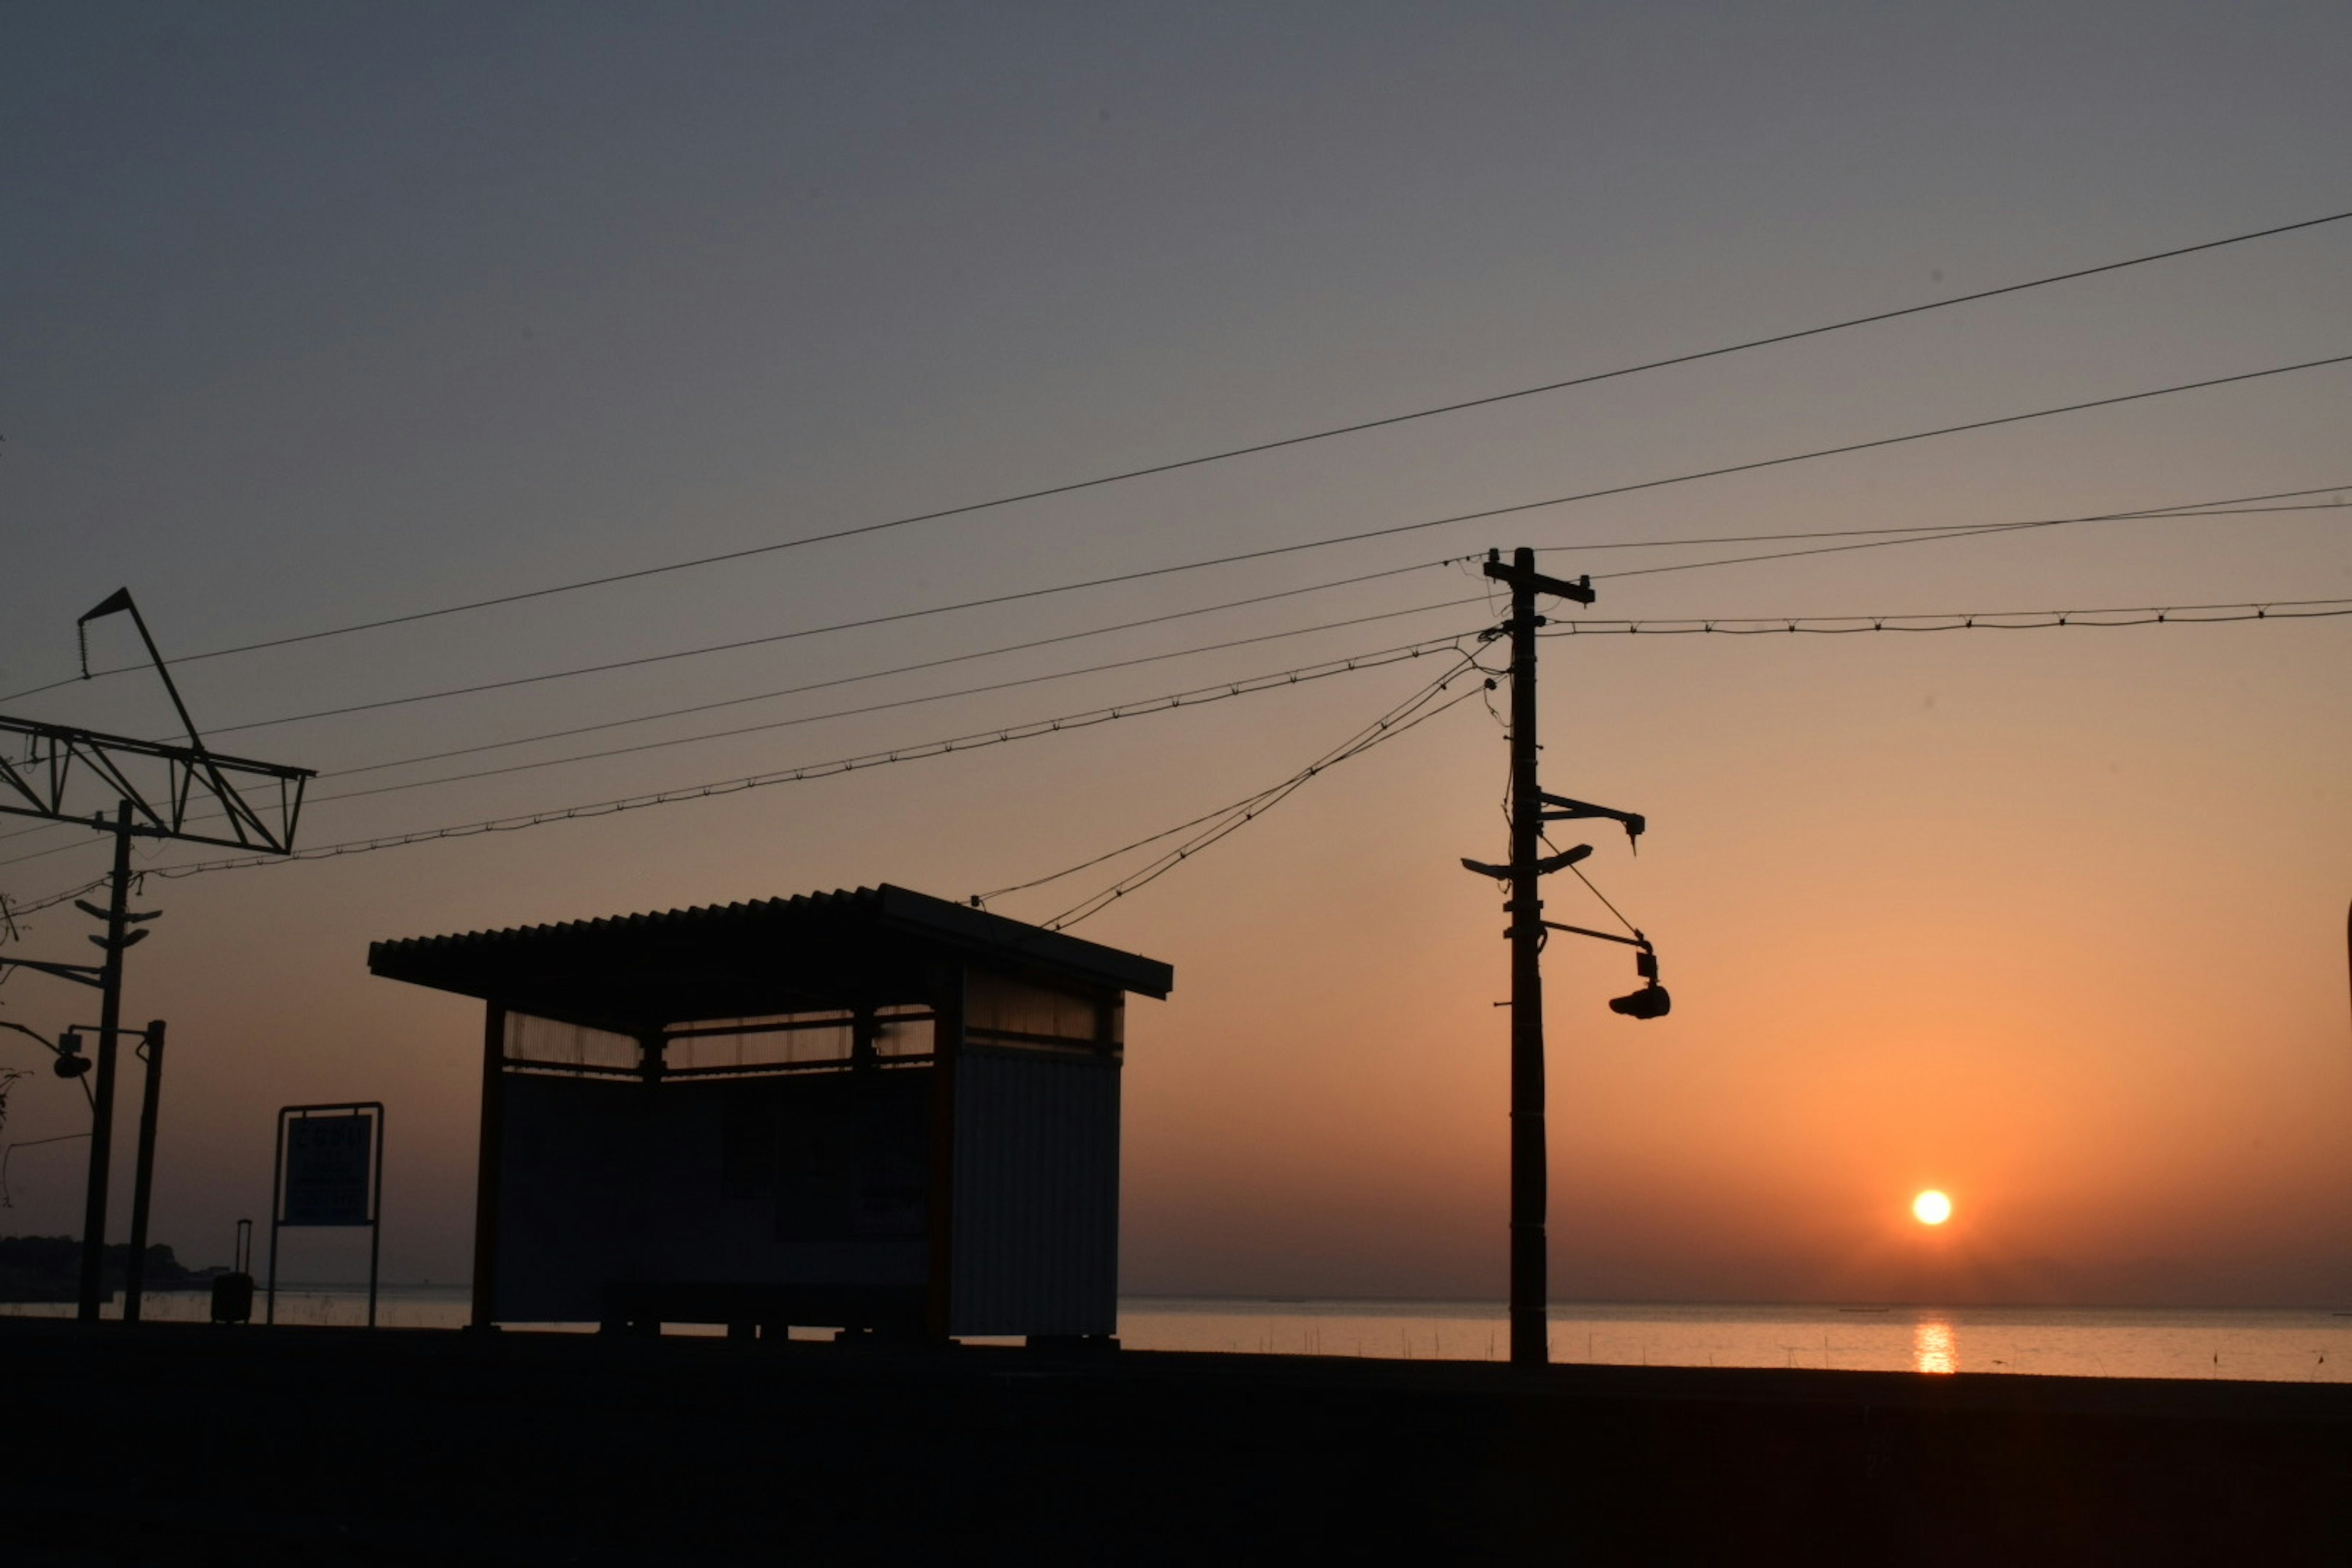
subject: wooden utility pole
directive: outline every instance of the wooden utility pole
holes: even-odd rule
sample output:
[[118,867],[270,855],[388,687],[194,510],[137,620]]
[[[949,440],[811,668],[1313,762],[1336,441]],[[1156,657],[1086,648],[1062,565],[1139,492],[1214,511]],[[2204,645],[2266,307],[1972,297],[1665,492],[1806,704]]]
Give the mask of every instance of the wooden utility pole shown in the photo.
[[1588,579],[1573,584],[1537,574],[1534,550],[1521,546],[1506,567],[1495,551],[1484,566],[1485,574],[1510,586],[1512,614],[1505,627],[1511,644],[1509,938],[1511,945],[1510,1360],[1517,1364],[1548,1362],[1548,1157],[1546,1126],[1545,1047],[1539,956],[1544,932],[1538,892],[1543,800],[1538,778],[1537,631],[1546,622],[1535,613],[1535,596],[1545,593],[1589,605],[1595,598]]

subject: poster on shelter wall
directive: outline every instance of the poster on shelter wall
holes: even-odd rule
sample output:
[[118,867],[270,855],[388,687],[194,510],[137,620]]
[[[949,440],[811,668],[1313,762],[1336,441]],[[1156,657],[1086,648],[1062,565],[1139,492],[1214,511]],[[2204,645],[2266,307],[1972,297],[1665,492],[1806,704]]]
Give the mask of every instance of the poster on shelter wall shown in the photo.
[[364,1226],[371,1223],[369,1202],[374,1117],[365,1113],[294,1118],[286,1124],[284,1205],[278,1223],[289,1226]]

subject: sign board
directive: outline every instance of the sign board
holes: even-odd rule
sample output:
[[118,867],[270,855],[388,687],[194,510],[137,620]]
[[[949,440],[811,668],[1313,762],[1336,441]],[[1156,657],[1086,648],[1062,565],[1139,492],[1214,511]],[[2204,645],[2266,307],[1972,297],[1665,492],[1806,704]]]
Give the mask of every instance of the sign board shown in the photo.
[[381,1238],[384,1108],[380,1100],[284,1107],[279,1110],[273,1174],[269,1268],[265,1323],[275,1323],[278,1234],[283,1227],[363,1227],[370,1230],[368,1327],[375,1327]]
[[372,1223],[369,1202],[374,1136],[374,1117],[364,1113],[295,1118],[287,1124],[285,1194],[280,1224],[291,1226],[359,1226]]

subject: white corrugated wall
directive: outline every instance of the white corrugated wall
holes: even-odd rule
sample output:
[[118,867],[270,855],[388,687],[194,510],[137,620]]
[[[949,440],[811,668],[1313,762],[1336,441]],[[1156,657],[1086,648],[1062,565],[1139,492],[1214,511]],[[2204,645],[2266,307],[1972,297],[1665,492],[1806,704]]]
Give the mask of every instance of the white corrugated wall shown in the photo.
[[957,1059],[950,1332],[961,1334],[1109,1334],[1116,1331],[1120,1067],[1116,1057],[968,1044]]

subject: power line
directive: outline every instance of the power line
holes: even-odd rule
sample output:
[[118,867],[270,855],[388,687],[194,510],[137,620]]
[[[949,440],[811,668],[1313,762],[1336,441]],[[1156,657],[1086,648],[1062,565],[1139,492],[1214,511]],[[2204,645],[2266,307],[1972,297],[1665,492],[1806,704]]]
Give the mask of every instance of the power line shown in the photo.
[[[1188,611],[1171,616],[951,656],[756,694],[628,718],[321,773],[321,778],[336,778],[598,731],[848,685],[909,672],[950,666],[1158,623],[1207,611]],[[1483,603],[1483,596],[1471,596],[1323,622],[1309,626],[1234,638],[973,687],[688,737],[657,744],[685,743],[957,698],[1194,656]]]
[[[289,857],[261,857],[205,862],[146,871],[140,874],[174,879],[210,871],[332,857],[600,816],[942,755],[1269,689],[1417,657],[1458,643],[1458,638],[1414,646],[1421,651],[1391,650],[1391,657],[1356,658],[1106,709],[773,773],[520,816],[299,850]],[[2061,611],[2015,611],[1936,615],[1741,617],[1644,621],[1556,621],[1539,636],[1612,635],[1767,635],[2115,628],[2152,625],[2181,626],[2281,621],[2352,616],[2352,599],[2314,599]],[[9,905],[15,914],[37,912],[103,884],[102,879],[58,894]]]
[[[1455,558],[1328,581],[1297,588],[991,647],[739,697],[661,710],[628,717],[327,771],[320,777],[335,778],[474,754],[715,710],[1102,636],[1337,587],[1352,585],[1452,563],[1466,558]],[[2273,512],[2343,509],[2345,502],[2272,507],[2236,506],[2237,502],[2265,501],[2335,491],[2352,487],[2340,484],[2132,510],[1995,523],[1937,525],[1905,525],[1687,537],[1664,540],[1620,540],[1542,547],[1548,551],[1592,552],[1866,536],[1875,544],[1926,542],[2092,521],[2160,521],[2168,518],[2238,516]],[[1348,618],[1290,630],[1217,642],[1134,659],[1113,661],[1037,677],[816,715],[780,722],[684,738],[658,744],[679,744],[905,706],[1149,663],[1485,602],[1475,597],[1438,602],[1393,612]],[[1733,557],[1597,574],[1605,579],[1792,558],[1835,552],[1805,550]],[[59,824],[47,823],[0,834],[0,841],[57,831]],[[60,845],[52,849],[0,861],[4,867],[62,852],[76,846]],[[651,747],[629,747],[556,762],[584,760]],[[418,782],[422,784],[482,776],[478,773]],[[349,798],[348,795],[315,798]]]
[[[1245,807],[1284,787],[1278,783],[1202,815],[1066,867],[1055,872],[972,896],[973,904],[983,907],[994,900],[1045,886]],[[1475,664],[1474,657],[1465,653],[1462,661],[1383,716],[1384,721],[1441,689],[1461,672],[1463,665]],[[1366,732],[1360,730],[1340,750]]]
[[940,756],[1088,728],[1120,720],[1200,706],[1412,659],[1457,645],[1458,636],[1308,667],[1235,680],[1068,715],[977,731],[945,739],[709,784],[462,825],[300,849],[285,856],[240,857],[155,869],[143,874],[173,879],[211,871],[331,858],[491,832],[515,831],[552,822],[600,816]]
[[[341,793],[311,796],[306,804],[314,805],[628,754],[931,703],[1200,655],[1446,609],[1482,605],[1484,596],[1470,597],[1354,617],[1290,630],[1265,634],[956,689],[688,736]],[[423,757],[401,759],[325,773],[320,777],[340,777],[457,754],[446,752]],[[0,868],[82,848],[83,842],[70,842],[0,861]],[[1450,643],[1452,637],[1412,646],[1426,647]],[[516,742],[496,742],[465,750],[477,752]],[[201,813],[191,821],[207,820]]]
[[[1909,317],[2329,225],[2352,216],[2349,210],[1962,294],[1526,387],[1412,410],[954,506],[710,555],[333,627],[214,649],[178,659],[184,664],[383,628],[688,570],[1056,497],[1140,479],[1561,391]],[[70,683],[59,680],[0,698],[7,702]],[[137,667],[120,667],[97,673],[108,677]]]
[[[1345,619],[1292,630],[1264,634],[1160,653],[903,699],[658,741],[648,742],[430,779],[313,797],[318,804],[624,755],[803,725],[825,720],[863,715],[1063,679],[1394,618],[1486,603],[1483,595]],[[1611,578],[1802,557],[1842,551],[1937,542],[1999,532],[2058,526],[2067,522],[2111,520],[2105,517],[1990,525],[1972,525],[1949,531],[1908,538],[1877,539],[1860,543],[1713,560],[1611,574],[1595,574],[1596,577]],[[426,757],[376,763],[321,775],[338,777],[436,758]],[[921,668],[961,662],[988,655],[977,653],[929,661]],[[503,741],[462,750],[478,752],[522,742]],[[1177,616],[1164,616],[1135,625],[1148,625]],[[2144,519],[2147,513],[2116,514]],[[1095,632],[1070,634],[1074,637],[1098,635]],[[2229,515],[2208,511],[2198,515]]]
[[[2105,517],[2062,519],[1997,525],[1972,525],[1946,531],[1905,538],[1871,540],[1859,542],[1700,561],[1592,574],[1596,580],[1613,580],[1732,565],[1769,562],[1887,547],[2040,530],[2081,522],[2114,521],[2162,521],[2180,516],[2210,517],[2247,514],[2240,511],[2202,510],[2190,513],[2129,513]],[[2325,502],[2294,507],[2268,507],[2251,510],[2264,514],[2287,510],[2347,510],[2352,503]]]
[[2200,625],[2333,617],[2352,615],[2352,598],[2338,598],[2059,610],[2032,610],[1938,614],[1740,617],[1690,617],[1646,620],[1611,620],[1552,617],[1543,637],[1612,635],[1679,636],[1684,635],[1761,636],[1794,634],[1922,633],[1969,630],[2031,630],[2065,627],[2104,629],[2152,625]]
[[11,915],[22,915],[37,912],[72,900],[90,891],[107,885],[111,878],[102,877],[65,890],[26,902],[11,901],[9,908]]
[[[1483,603],[1480,595],[1439,602],[1023,678],[764,722],[378,787],[311,797],[316,804],[625,755],[976,695]],[[915,670],[954,665],[987,657],[1152,625],[1314,591],[1308,587],[998,647],[950,656],[880,671],[810,683],[778,693],[695,705],[646,717],[672,717]],[[1847,550],[1928,542],[2095,521],[2145,520],[2169,514],[2142,511],[2010,523],[1962,525],[1933,532],[1913,531],[1911,537],[1874,538],[1862,543],[1734,557],[1596,575],[1610,578],[1793,558]],[[327,772],[321,777],[339,778],[646,721],[632,718]],[[1420,568],[1404,568],[1314,586],[1327,587],[1382,578]],[[2231,514],[2208,510],[2194,515],[2210,517]],[[2210,509],[2224,502],[2190,503]],[[1884,534],[1890,530],[1853,531]]]
[[[1453,563],[1454,559],[1357,576],[1048,637],[979,650],[721,701],[695,704],[644,715],[383,761],[324,773],[322,777],[339,777],[467,755],[729,707],[1013,652],[1262,603],[1332,587],[1350,585]],[[717,739],[946,700],[1296,637],[1382,620],[1484,603],[1483,597],[1473,596],[1205,645],[946,692],[629,746],[360,791],[313,797],[313,804],[422,787]],[[2074,518],[1988,524],[1922,525],[1851,530],[1804,531],[1774,534],[1714,536],[1668,541],[1620,541],[1585,546],[1586,550],[1699,544],[1722,542],[1872,535],[1871,544],[1923,542],[2079,521],[2156,518],[2194,508],[2198,516],[2232,515],[2214,509],[2227,506],[2234,499],[2266,500],[2284,495],[2313,494],[2336,486],[2311,489],[2183,504],[2179,508],[2147,510]],[[1658,570],[1680,570],[1815,553],[1809,550],[1688,563]],[[0,868],[79,848],[79,843],[60,843],[48,848],[0,860]],[[57,829],[61,825],[47,823],[0,835],[0,842]],[[1601,575],[1639,575],[1634,572]]]
[[[1454,564],[1460,557],[1315,584],[1276,594],[1259,595],[895,666],[753,694],[666,709],[640,714],[325,772],[319,776],[332,778],[498,750],[712,711],[1104,636],[1339,587]],[[2005,531],[2021,525],[2004,523],[1943,526],[1933,525],[1697,537],[1673,540],[1601,542],[1579,547],[1584,552],[1805,539],[1861,534],[1950,534]],[[1303,635],[1365,622],[1483,602],[1483,597],[1446,601],[1375,616],[1360,616],[1257,637],[1209,644],[1152,658],[1163,658]],[[1062,674],[1079,675],[1119,666],[1097,665]],[[22,832],[47,831],[51,824]],[[18,835],[0,833],[0,842]]]
[[1474,597],[1326,624],[1298,631],[1276,633],[1050,673],[730,729],[421,780],[317,796],[316,805],[625,755],[803,725],[828,720],[857,716],[1019,688],[1351,626],[1484,603]]
[[905,622],[957,611],[1028,601],[1070,592],[1261,560],[1461,523],[1496,518],[1905,444],[2350,363],[2352,353],[2313,360],[1801,452],[1287,544],[908,611],[897,612],[698,647],[563,669],[214,729],[218,735],[615,670],[846,630]]
[[[1162,574],[1171,568],[1104,577],[1046,588],[1020,591],[911,611],[902,611],[689,648],[356,704],[215,729],[214,734],[234,733],[596,674],[916,619],[968,609],[987,607]],[[1013,651],[1103,632],[1137,627],[1427,570],[1444,563],[1417,563],[1227,602],[1198,609],[1139,619],[1065,638],[1047,638],[990,651]],[[877,674],[900,673],[986,655],[975,654],[929,661]],[[766,695],[790,695],[837,682],[822,682]],[[650,717],[704,710],[702,704]]]
[[[538,769],[667,748],[673,746],[729,738],[776,729],[793,727],[830,719],[859,716],[874,712],[975,695],[1135,666],[1268,641],[1282,640],[1291,637],[1299,636],[1443,609],[1461,607],[1484,602],[1481,597],[1473,596],[1394,611],[1348,618],[1289,631],[1264,634],[1123,660],[1108,661],[1088,667],[966,688],[955,690],[809,715],[689,736],[611,748],[558,758],[542,760],[502,767],[477,770],[473,772],[343,793],[319,797],[317,804],[375,795],[404,792],[408,790]],[[2080,522],[2108,521],[2155,521],[2185,516],[2226,516],[2239,513],[2218,510],[2231,505],[2232,500],[2262,501],[2286,497],[2321,493],[2343,488],[2339,486],[2325,486],[2290,491],[2270,492],[2261,495],[2191,503],[2180,503],[2179,507],[2084,515],[2079,517],[1990,524],[1957,525],[1952,528],[1933,532],[1905,531],[1905,537],[1872,539],[1864,542],[1821,548],[1768,553],[1759,555],[1719,558],[1708,561],[1681,563],[1664,567],[1634,569],[1621,573],[1595,574],[1604,578],[1610,578],[1650,574],[1654,573],[1702,569],[1707,567],[1754,563],[1801,557],[1846,550],[1873,548],[1885,545],[1942,542],[1948,539],[1975,537],[1982,535],[2045,528]],[[1601,631],[1635,633],[1646,630],[1654,635],[1679,635],[1692,631],[1715,630],[1729,635],[1748,635],[1753,630],[1783,631],[1821,631],[1833,628],[1810,624],[1789,624],[1787,617],[1771,617],[1745,631],[1739,630],[1735,623],[1686,620],[1679,622],[1655,621],[1646,622],[1583,620],[1561,623],[1566,632],[1546,635],[1578,635],[1578,628],[1582,628],[1581,635],[1592,635]],[[896,673],[962,662],[998,652],[1008,651],[1121,629],[1128,626],[1146,626],[1216,609],[1230,608],[1289,596],[1314,590],[1310,588],[1259,596],[1208,607],[1202,610],[1182,612],[1111,626],[1094,628],[1087,632],[1066,635],[1061,637],[1036,640],[1031,643],[1012,645],[1006,648],[982,650],[963,655],[952,656],[885,671],[872,672],[868,675],[840,678],[831,681],[813,683],[800,688],[789,689],[784,692],[767,694],[761,696],[784,695]],[[761,697],[730,700],[725,702],[695,705],[664,713],[643,716],[639,719],[614,721],[602,724],[578,727],[571,731],[556,731],[542,735],[493,742],[441,752],[382,762],[357,768],[337,771],[324,776],[336,777],[440,759],[454,755],[473,753],[540,740],[557,738],[569,734],[585,732],[658,718],[674,716],[761,700]],[[69,851],[80,847],[78,843],[68,843],[0,861],[0,867],[19,864]],[[1856,625],[1838,626],[1832,629],[1843,631],[1872,629],[1896,630],[1952,629],[1941,626],[1925,626],[1913,625],[1893,624],[1866,626]],[[1811,533],[1790,534],[1786,537],[1814,537],[1854,532],[1879,534],[1896,531],[1887,529],[1843,531],[1817,531]],[[1366,574],[1362,577],[1342,580],[1339,583],[1316,586],[1334,586],[1398,574],[1421,568],[1402,568],[1391,572]],[[2265,511],[2289,510],[2336,510],[2341,503],[2320,503],[2307,508],[2262,508]],[[2143,612],[2132,610],[2113,612],[2097,611],[2074,612],[2077,616],[2112,614],[2137,616]],[[51,824],[40,827],[20,830],[16,834],[0,835],[0,841],[29,833],[43,831]],[[2166,611],[2150,610],[2145,613],[2148,619],[2165,619]],[[2121,625],[2147,624],[2146,620],[2134,619],[2114,623]],[[2260,613],[2223,618],[2263,618]],[[1998,629],[2005,624],[1997,620],[1989,624],[1988,629]],[[2289,615],[2285,618],[2313,618],[2311,614]],[[1761,540],[1775,537],[1771,535],[1747,536]],[[1896,621],[1917,619],[1921,617],[1893,617]],[[2334,611],[2312,612],[2322,616],[2334,615]],[[2042,612],[2019,612],[2020,615],[2042,615]],[[1843,617],[1853,620],[1871,620],[1873,617]],[[1888,621],[1890,617],[1876,617],[1879,622]],[[2335,601],[2315,601],[2321,604],[2331,604]],[[2190,611],[2200,607],[2189,605]],[[2060,612],[2047,612],[2056,616]],[[1669,542],[1699,542],[1695,541]],[[1658,542],[1628,542],[1633,543]],[[1961,617],[1942,617],[1948,620]],[[2064,624],[2063,618],[2056,624]],[[1841,617],[1829,617],[1835,621]]]
[[1425,707],[1467,668],[1488,673],[1467,655],[1463,663],[1359,733],[1276,786],[1227,808],[1219,820],[1132,872],[1044,922],[1045,930],[1066,930],[1101,911],[1115,901],[1169,873],[1193,857],[1265,815],[1318,776],[1427,722],[1478,693],[1483,686],[1433,707]]

